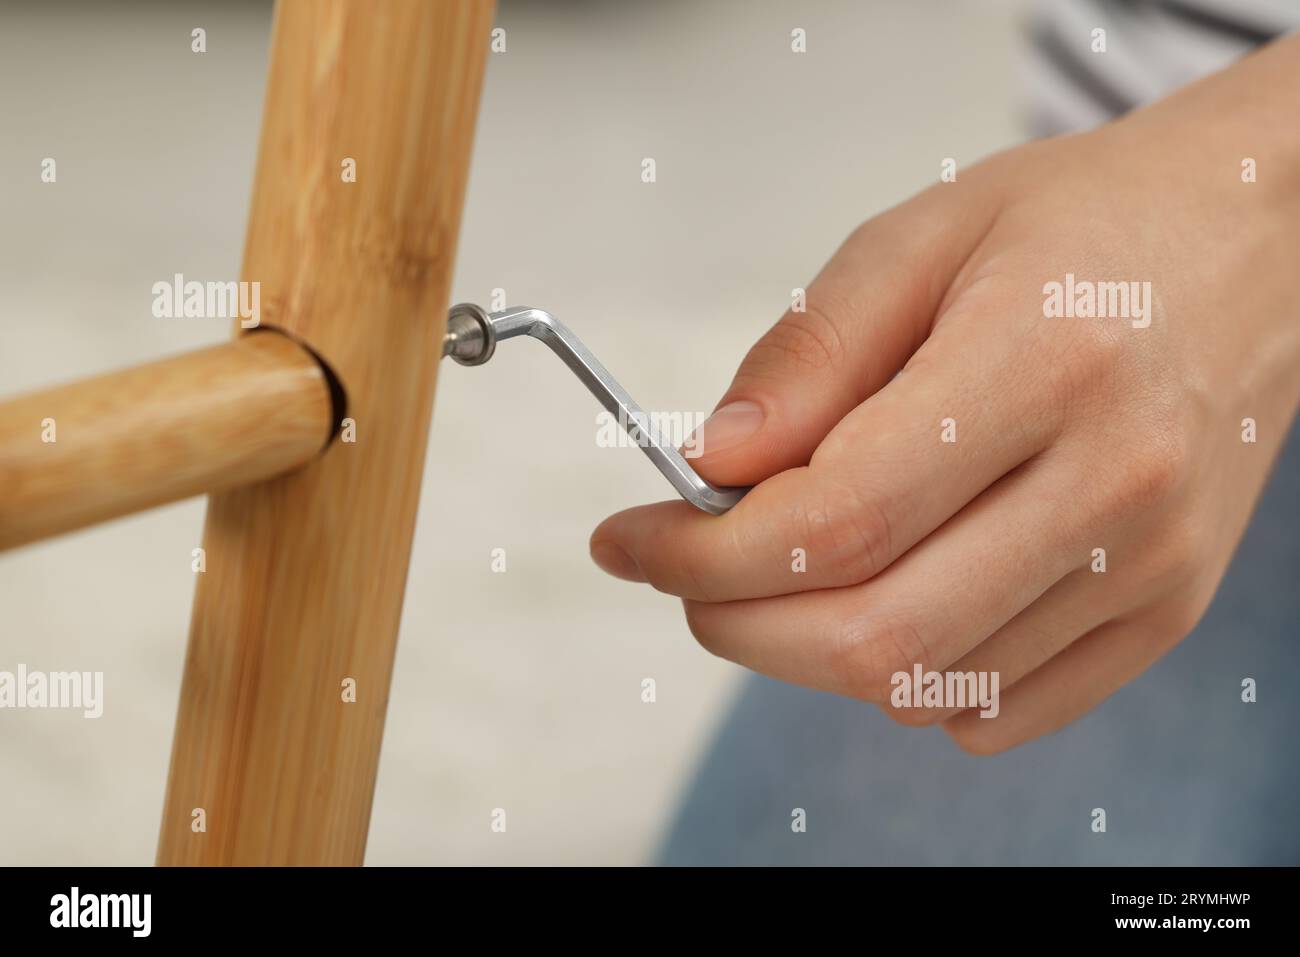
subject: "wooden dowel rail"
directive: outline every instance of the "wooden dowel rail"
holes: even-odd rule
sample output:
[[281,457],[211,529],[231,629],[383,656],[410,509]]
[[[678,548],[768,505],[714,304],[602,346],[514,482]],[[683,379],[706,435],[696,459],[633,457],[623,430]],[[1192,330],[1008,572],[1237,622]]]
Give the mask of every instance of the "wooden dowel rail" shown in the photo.
[[320,454],[334,431],[334,405],[329,378],[311,353],[286,335],[267,329],[225,344],[0,402],[0,551],[179,499],[262,481],[298,467]]

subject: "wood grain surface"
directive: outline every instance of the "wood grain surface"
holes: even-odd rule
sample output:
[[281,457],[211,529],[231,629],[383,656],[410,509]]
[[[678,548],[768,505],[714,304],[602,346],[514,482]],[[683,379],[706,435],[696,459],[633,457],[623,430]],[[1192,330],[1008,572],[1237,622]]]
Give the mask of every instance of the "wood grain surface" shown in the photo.
[[322,452],[333,428],[331,393],[321,367],[308,351],[284,335],[266,330],[229,343],[0,402],[0,550],[20,545],[179,499],[261,481],[305,464]]
[[[300,472],[211,497],[204,536],[209,568],[197,588],[158,854],[160,864],[360,864],[363,860],[468,165],[493,7],[477,0],[388,0],[382,3],[286,0],[277,7],[255,184],[242,277],[262,284],[262,316],[308,343],[339,373],[355,428],[355,441],[340,441]],[[355,160],[356,182],[345,182],[340,172],[346,159]]]

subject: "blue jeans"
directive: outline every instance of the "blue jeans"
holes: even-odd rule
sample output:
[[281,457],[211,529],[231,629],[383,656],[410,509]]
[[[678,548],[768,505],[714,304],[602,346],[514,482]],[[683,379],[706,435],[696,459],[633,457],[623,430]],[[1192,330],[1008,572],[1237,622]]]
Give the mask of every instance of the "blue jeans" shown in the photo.
[[[875,707],[757,677],[750,679],[699,768],[659,855],[665,864],[1046,865],[1223,865],[1300,864],[1300,531],[1300,432],[1297,427],[1281,452],[1276,469],[1210,610],[1194,633],[1145,673],[1082,719],[1057,733],[996,756],[977,758],[961,752],[939,728],[911,729],[896,725]],[[1243,704],[1240,685],[1247,676],[1257,681],[1257,702]],[[790,826],[794,807],[806,811],[807,831],[795,834]],[[1106,833],[1092,832],[1093,808],[1106,811]]]

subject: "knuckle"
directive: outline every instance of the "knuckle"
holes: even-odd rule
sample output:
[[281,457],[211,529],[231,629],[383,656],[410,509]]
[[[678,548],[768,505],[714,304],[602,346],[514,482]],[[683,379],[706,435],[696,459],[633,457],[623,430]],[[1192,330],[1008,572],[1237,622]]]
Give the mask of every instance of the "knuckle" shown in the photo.
[[[1044,361],[1031,364],[1024,374],[1035,377],[1042,388],[1046,406],[1058,424],[1068,421],[1072,411],[1085,407],[1085,399],[1100,388],[1100,383],[1108,372],[1104,364],[1097,361],[1094,351],[1077,346],[1065,348],[1064,354],[1040,353],[1034,357]],[[1084,353],[1085,358],[1077,359],[1075,353]]]
[[854,617],[841,624],[838,641],[833,653],[832,670],[838,687],[848,696],[888,706],[895,675],[901,673],[910,674],[917,663],[925,669],[928,656],[925,644],[915,626],[901,618],[886,619]]
[[1026,364],[1018,373],[1032,383],[1057,428],[1079,417],[1081,410],[1093,410],[1102,415],[1110,408],[1115,394],[1123,388],[1121,381],[1126,374],[1130,357],[1126,355],[1123,337],[1087,325],[1061,326],[1050,324],[1040,327],[1042,333],[1032,354],[1033,361]]
[[1098,500],[1096,520],[1105,525],[1124,523],[1134,519],[1149,521],[1153,513],[1168,515],[1182,495],[1189,475],[1190,458],[1186,443],[1177,430],[1170,429],[1154,435],[1143,431],[1143,449],[1116,456],[1117,465],[1112,479],[1104,486]]
[[854,584],[871,578],[888,564],[892,552],[894,535],[888,513],[875,497],[856,491],[836,487],[827,490],[814,500],[801,502],[797,525],[801,528],[809,555],[830,572],[831,579],[842,584]]
[[1059,362],[1053,365],[1053,372],[1058,382],[1065,384],[1077,395],[1093,394],[1100,390],[1109,390],[1116,376],[1121,374],[1125,366],[1127,344],[1123,336],[1101,326],[1089,324],[1079,324],[1065,327],[1064,340],[1060,345]]
[[822,371],[834,367],[842,350],[842,337],[837,324],[826,307],[809,302],[804,311],[788,313],[760,339],[751,351],[751,357],[775,358],[780,366],[795,365],[811,371]]
[[1125,477],[1123,496],[1126,504],[1136,509],[1143,510],[1164,504],[1180,487],[1184,474],[1184,463],[1177,450],[1162,445],[1158,451],[1143,456],[1138,465],[1128,471]]

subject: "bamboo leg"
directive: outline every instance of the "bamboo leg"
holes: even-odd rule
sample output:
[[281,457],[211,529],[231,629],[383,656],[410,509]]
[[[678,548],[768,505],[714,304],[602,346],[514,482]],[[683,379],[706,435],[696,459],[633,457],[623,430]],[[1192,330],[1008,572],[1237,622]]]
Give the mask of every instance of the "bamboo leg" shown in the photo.
[[[315,463],[289,476],[211,497],[204,538],[208,568],[197,589],[159,845],[159,864],[358,864],[362,863],[430,417],[436,367],[491,18],[491,3],[477,0],[388,0],[381,4],[283,0],[278,6],[243,278],[262,282],[262,316],[310,344],[339,375],[355,425],[355,442],[337,441]],[[355,159],[356,182],[343,182],[343,163]],[[343,701],[346,680],[355,681],[356,703]],[[194,810],[202,808],[206,831],[196,833]]]

